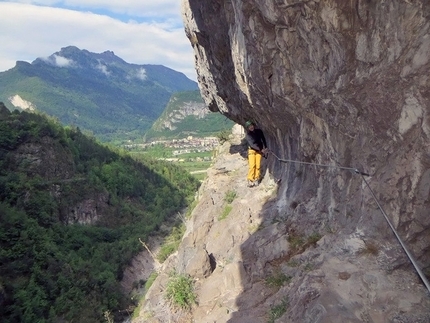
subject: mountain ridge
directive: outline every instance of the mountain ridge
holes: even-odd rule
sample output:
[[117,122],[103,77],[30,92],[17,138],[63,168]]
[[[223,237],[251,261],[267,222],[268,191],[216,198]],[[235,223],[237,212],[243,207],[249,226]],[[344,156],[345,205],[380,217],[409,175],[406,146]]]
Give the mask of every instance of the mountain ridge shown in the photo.
[[30,102],[39,110],[59,119],[64,125],[74,125],[91,132],[97,137],[105,141],[128,137],[135,138],[142,137],[147,130],[163,111],[172,94],[178,91],[198,90],[197,83],[189,79],[184,74],[161,65],[144,65],[130,64],[115,55],[111,50],[98,54],[72,46],[68,46],[45,58],[37,58],[31,63],[18,61],[15,67],[7,71],[0,73],[0,101],[4,101],[10,111],[15,108],[8,99],[17,95],[23,100]]

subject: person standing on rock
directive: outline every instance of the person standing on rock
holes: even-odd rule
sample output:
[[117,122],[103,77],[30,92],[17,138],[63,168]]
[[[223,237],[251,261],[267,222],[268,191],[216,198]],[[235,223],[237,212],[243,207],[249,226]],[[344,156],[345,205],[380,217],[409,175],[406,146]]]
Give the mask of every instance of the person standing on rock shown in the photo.
[[248,187],[256,186],[260,183],[261,179],[261,161],[263,156],[267,151],[267,146],[265,137],[263,131],[260,129],[256,128],[254,122],[248,120],[245,124],[246,132],[246,139],[248,146],[248,157],[249,169],[247,177],[248,183]]

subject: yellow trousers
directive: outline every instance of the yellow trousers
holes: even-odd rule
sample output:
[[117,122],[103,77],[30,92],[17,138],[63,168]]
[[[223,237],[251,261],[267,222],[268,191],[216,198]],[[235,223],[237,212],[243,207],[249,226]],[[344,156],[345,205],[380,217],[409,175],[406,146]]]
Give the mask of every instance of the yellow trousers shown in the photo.
[[248,149],[248,157],[249,169],[247,179],[251,181],[255,181],[260,179],[260,172],[262,155],[261,153],[256,151],[252,149]]

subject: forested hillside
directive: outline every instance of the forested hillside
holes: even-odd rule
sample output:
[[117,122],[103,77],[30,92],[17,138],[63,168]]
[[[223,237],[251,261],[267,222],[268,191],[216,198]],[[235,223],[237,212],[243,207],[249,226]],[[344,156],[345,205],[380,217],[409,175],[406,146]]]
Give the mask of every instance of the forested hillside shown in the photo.
[[41,115],[24,112],[10,112],[0,103],[0,321],[5,323],[20,322],[103,322],[103,312],[108,311],[119,318],[131,302],[121,294],[119,283],[124,269],[141,247],[138,239],[146,240],[151,233],[158,230],[159,224],[189,203],[198,186],[198,181],[184,171],[170,164],[148,160],[144,163],[138,162],[126,155],[115,152],[82,134],[78,128],[65,128]]
[[197,84],[183,74],[161,65],[140,65],[127,63],[112,52],[94,53],[72,46],[68,46],[46,58],[38,58],[31,63],[18,61],[15,67],[7,71],[0,73],[0,99],[10,109],[28,107],[41,111],[59,119],[65,125],[74,125],[92,133],[99,139],[105,142],[119,142],[131,139],[141,138],[163,111],[173,93],[183,91],[198,90]]

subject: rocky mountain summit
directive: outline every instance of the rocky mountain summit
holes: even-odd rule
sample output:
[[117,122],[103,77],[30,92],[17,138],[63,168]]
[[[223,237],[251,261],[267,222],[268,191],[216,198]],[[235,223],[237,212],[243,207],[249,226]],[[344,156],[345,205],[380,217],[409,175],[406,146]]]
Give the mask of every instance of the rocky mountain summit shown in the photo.
[[[199,85],[205,103],[213,111],[219,111],[241,125],[248,119],[256,121],[266,134],[270,148],[279,158],[309,163],[281,162],[272,156],[268,161],[268,173],[280,183],[261,209],[253,205],[265,186],[245,192],[234,202],[229,224],[217,229],[219,213],[223,207],[222,194],[228,185],[220,180],[214,190],[206,189],[205,193],[213,195],[193,215],[194,221],[178,254],[177,270],[187,270],[181,263],[191,257],[186,245],[193,247],[194,255],[213,255],[216,265],[211,275],[197,282],[198,306],[191,312],[195,322],[391,322],[430,322],[429,293],[400,246],[375,200],[379,201],[395,229],[426,276],[430,275],[430,81],[429,77],[430,59],[430,7],[427,0],[357,1],[328,0],[324,1],[210,1],[183,0],[183,14],[186,32],[195,54]],[[333,167],[320,167],[308,164],[353,167],[370,174],[366,179],[369,188],[359,175]],[[265,285],[267,278],[285,277],[276,291],[269,291]],[[257,221],[259,230],[250,233],[250,220]],[[229,253],[236,248],[241,250],[231,258]],[[231,185],[238,187],[243,183],[239,181]],[[220,172],[219,177],[230,178]],[[238,169],[238,179],[243,176]],[[375,192],[375,199],[368,188]]]

